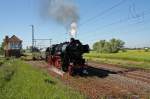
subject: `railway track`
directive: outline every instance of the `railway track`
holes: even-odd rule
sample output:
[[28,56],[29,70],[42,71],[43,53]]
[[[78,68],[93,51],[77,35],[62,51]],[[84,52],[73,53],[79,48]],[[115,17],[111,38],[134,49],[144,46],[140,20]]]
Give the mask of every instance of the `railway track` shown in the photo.
[[[88,69],[89,73],[88,75],[84,76],[80,76],[78,75],[74,77],[72,77],[66,74],[64,76],[61,80],[67,85],[65,86],[70,86],[84,94],[88,96],[89,96],[90,99],[97,99],[101,97],[108,96],[112,98],[117,98],[121,97],[126,98],[126,97],[135,98],[140,98],[149,99],[150,97],[150,72],[146,72],[141,70],[126,69],[118,67],[116,67],[112,65],[101,64],[95,63],[89,63]],[[34,66],[46,69],[48,70],[48,64],[42,61],[30,61],[28,63]],[[50,74],[54,76],[59,75],[52,73],[50,70],[49,72]]]
[[97,63],[89,63],[89,65],[91,65],[97,68],[101,68],[101,69],[110,71],[122,76],[123,76],[134,79],[149,83],[150,83],[150,72],[146,71],[148,72],[142,71],[144,70],[134,69],[127,69],[118,67],[111,65],[107,65],[105,64],[101,65]]

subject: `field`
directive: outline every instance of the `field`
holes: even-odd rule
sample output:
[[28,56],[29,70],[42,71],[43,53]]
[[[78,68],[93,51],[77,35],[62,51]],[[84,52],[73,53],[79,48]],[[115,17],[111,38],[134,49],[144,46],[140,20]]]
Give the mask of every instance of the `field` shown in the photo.
[[84,96],[77,92],[60,82],[58,78],[52,78],[46,71],[35,68],[28,64],[20,60],[13,59],[5,61],[1,59],[0,63],[4,63],[0,65],[0,99],[83,99],[84,97]]
[[145,52],[142,50],[129,50],[126,52],[122,52],[110,54],[105,54],[99,53],[92,51],[88,54],[86,54],[84,55],[87,60],[94,61],[102,63],[114,64],[115,65],[121,66],[127,68],[125,67],[130,68],[135,68],[150,69],[150,52]]

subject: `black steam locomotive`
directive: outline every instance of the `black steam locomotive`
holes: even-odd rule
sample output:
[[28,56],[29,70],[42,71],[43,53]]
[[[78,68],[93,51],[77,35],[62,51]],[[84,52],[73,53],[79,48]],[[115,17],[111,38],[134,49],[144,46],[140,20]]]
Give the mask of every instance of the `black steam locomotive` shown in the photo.
[[85,59],[84,60],[82,55],[85,53],[88,53],[89,51],[89,45],[82,45],[82,43],[80,41],[73,38],[72,39],[71,37],[70,42],[66,42],[58,44],[52,45],[52,46],[47,48],[46,51],[46,61],[51,65],[56,67],[57,68],[61,69],[66,72],[68,71],[70,75],[72,75],[78,72],[78,73],[82,73],[85,69],[86,68]]

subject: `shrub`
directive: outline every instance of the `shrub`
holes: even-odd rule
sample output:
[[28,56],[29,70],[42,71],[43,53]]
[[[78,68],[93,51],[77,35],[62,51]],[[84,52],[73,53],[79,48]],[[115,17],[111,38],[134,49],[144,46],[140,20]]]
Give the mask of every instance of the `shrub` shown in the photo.
[[108,41],[104,40],[100,40],[99,42],[94,43],[93,48],[94,50],[100,53],[117,53],[122,49],[123,49],[125,42],[124,42],[121,40],[113,38],[114,39],[112,39]]
[[144,51],[147,52],[149,51],[149,48],[144,48]]

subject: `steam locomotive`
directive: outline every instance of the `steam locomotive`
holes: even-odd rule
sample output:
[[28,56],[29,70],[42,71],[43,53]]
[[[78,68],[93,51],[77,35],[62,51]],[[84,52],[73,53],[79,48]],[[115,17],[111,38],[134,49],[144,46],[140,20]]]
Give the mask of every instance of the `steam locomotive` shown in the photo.
[[89,45],[83,45],[80,41],[73,38],[72,39],[71,37],[70,42],[66,42],[58,44],[52,45],[52,46],[47,48],[46,51],[46,61],[51,65],[55,67],[64,71],[65,72],[69,72],[70,75],[73,75],[77,73],[83,73],[86,69],[86,65],[85,58],[84,60],[82,55],[85,53],[88,53],[89,51]]

